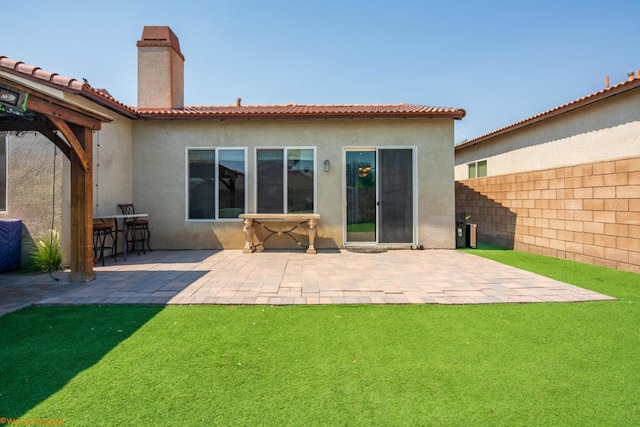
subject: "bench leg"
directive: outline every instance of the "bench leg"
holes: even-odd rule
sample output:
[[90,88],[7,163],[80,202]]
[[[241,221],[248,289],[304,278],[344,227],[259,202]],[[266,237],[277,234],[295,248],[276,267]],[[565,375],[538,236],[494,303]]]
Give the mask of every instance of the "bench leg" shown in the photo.
[[245,245],[243,249],[243,254],[251,254],[257,250],[253,244],[254,232],[253,219],[244,219],[244,225],[243,229],[245,236]]
[[315,239],[316,231],[317,220],[311,218],[308,222],[309,244],[309,246],[306,252],[308,254],[317,254],[314,244]]

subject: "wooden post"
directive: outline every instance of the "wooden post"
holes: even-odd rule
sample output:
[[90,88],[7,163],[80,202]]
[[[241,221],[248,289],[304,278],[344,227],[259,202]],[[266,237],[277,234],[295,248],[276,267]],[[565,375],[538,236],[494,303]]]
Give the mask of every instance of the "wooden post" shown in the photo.
[[93,199],[93,190],[92,169],[86,170],[83,160],[92,165],[92,132],[90,128],[73,125],[70,127],[82,148],[86,158],[82,159],[72,151],[70,162],[71,166],[71,207],[70,211],[71,219],[71,271],[69,275],[69,282],[87,282],[95,279],[95,273],[93,269],[93,213],[92,209]]

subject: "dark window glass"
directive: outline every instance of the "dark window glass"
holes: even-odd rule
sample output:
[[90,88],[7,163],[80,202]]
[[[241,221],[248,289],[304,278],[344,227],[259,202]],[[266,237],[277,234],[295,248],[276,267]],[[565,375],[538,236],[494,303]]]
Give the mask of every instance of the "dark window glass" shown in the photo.
[[262,213],[284,213],[284,149],[259,149],[257,153],[257,212]]
[[244,150],[219,150],[218,154],[219,160],[218,168],[219,172],[218,190],[219,196],[218,202],[219,206],[218,218],[237,218],[240,214],[244,213],[245,195],[245,167]]
[[314,151],[311,149],[289,149],[287,152],[287,209],[288,213],[314,213]]
[[[188,219],[209,219],[236,218],[245,211],[246,174],[245,167],[245,151],[241,149],[208,149],[204,150],[188,150],[188,168],[189,184],[188,207]],[[216,177],[216,167],[218,172]]]
[[412,165],[413,153],[411,149],[382,149],[378,151],[380,155],[379,174],[380,208],[380,228],[379,243],[413,243],[413,169]]
[[189,210],[188,219],[215,219],[215,168],[216,150],[190,150],[188,154],[189,198],[188,202]]

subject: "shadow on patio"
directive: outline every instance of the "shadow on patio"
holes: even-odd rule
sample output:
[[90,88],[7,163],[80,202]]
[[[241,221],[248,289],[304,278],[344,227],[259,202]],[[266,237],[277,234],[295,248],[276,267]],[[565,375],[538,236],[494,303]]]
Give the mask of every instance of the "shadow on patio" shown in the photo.
[[[47,275],[32,278],[24,276],[23,283],[3,284],[0,276],[0,309],[6,313],[21,308],[15,304],[17,298],[23,307],[29,305],[137,304],[180,305],[205,304],[260,305],[343,304],[469,304],[557,302],[605,300],[612,298],[460,251],[448,250],[397,250],[380,253],[326,252],[310,255],[300,251],[267,251],[244,255],[241,250],[154,251],[140,256],[130,255],[128,261],[112,262],[105,266],[96,266],[97,279],[85,284],[54,283]],[[31,287],[34,291],[19,298],[20,292]]]

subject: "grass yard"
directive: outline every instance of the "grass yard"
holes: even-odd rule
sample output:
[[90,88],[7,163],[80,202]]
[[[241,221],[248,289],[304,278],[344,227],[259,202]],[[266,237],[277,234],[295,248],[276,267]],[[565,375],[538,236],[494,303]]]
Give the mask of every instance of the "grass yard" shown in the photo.
[[374,232],[375,230],[375,223],[357,223],[353,224],[347,224],[347,232],[351,233],[360,232]]
[[103,306],[30,308],[0,317],[0,420],[64,420],[66,425],[364,425],[369,426],[396,425],[594,425],[639,426],[640,420],[640,275],[515,252],[485,248],[475,253],[620,298],[613,302],[474,305],[470,306],[296,306],[286,307],[172,306]]

